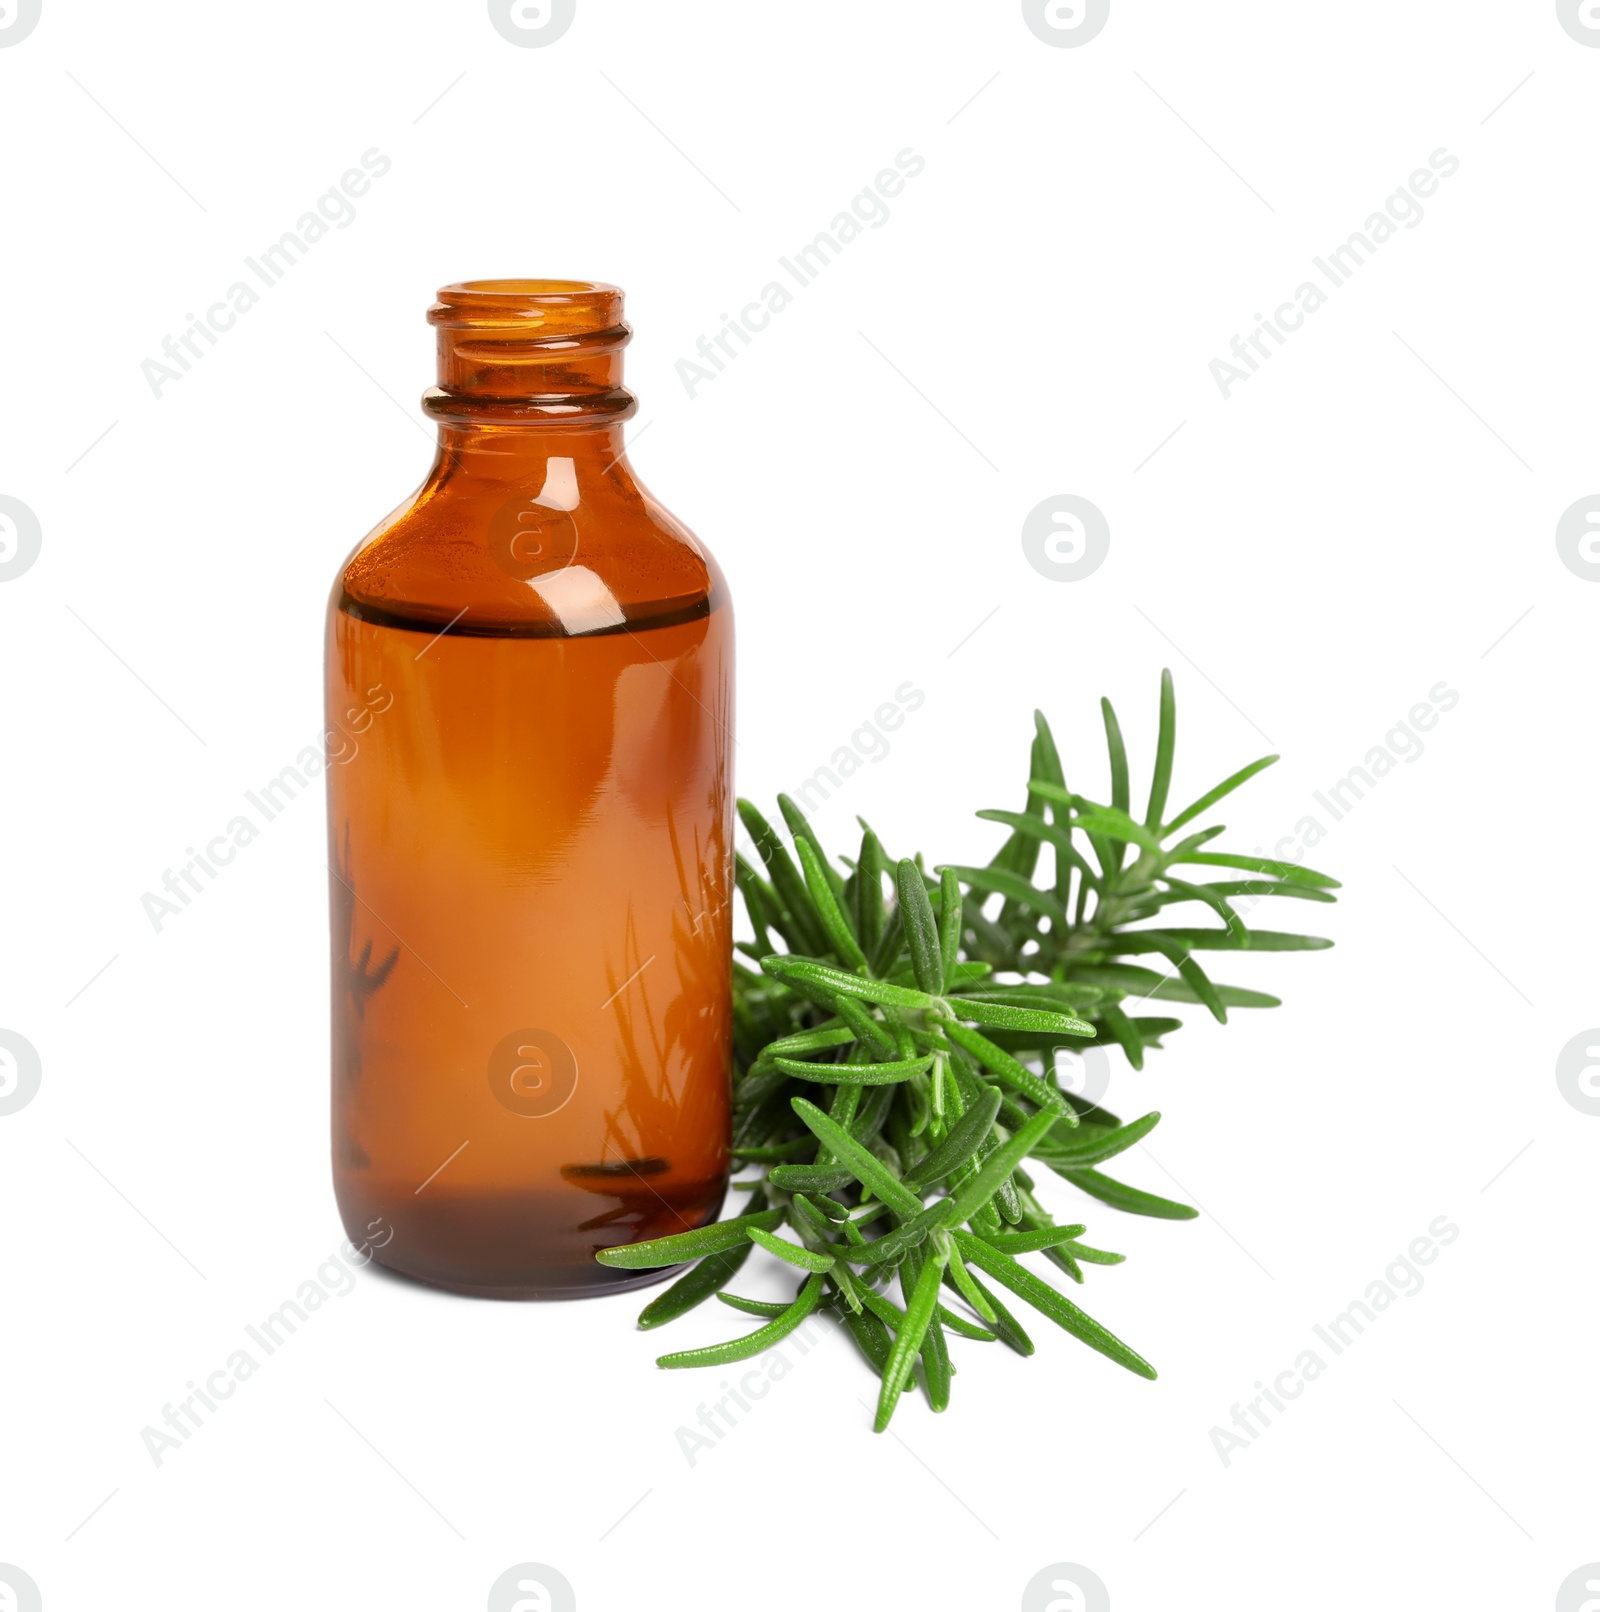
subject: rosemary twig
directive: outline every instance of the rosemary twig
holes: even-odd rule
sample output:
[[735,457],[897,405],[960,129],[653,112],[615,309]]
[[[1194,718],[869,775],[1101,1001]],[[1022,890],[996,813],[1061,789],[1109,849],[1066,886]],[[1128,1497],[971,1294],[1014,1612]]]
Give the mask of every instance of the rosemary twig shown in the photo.
[[[882,1431],[918,1369],[930,1404],[943,1410],[951,1384],[946,1332],[1031,1353],[1033,1344],[980,1273],[1110,1359],[1145,1378],[1157,1375],[1143,1359],[1018,1259],[1036,1253],[1082,1283],[1082,1265],[1118,1264],[1123,1257],[1079,1242],[1084,1225],[1058,1225],[1040,1205],[1023,1161],[1037,1161],[1090,1198],[1125,1212],[1165,1219],[1193,1219],[1196,1211],[1108,1176],[1099,1168],[1151,1132],[1159,1113],[1128,1122],[1058,1085],[1053,1060],[1060,1046],[1119,1045],[1135,1070],[1183,1021],[1139,1010],[1147,1003],[1199,1004],[1224,1023],[1230,1008],[1277,1006],[1275,997],[1214,982],[1196,952],[1322,949],[1322,938],[1247,928],[1236,902],[1273,896],[1331,902],[1337,881],[1293,863],[1204,849],[1223,829],[1179,833],[1276,758],[1256,760],[1169,817],[1176,720],[1171,673],[1163,672],[1157,750],[1143,815],[1134,816],[1125,744],[1112,706],[1102,702],[1111,777],[1107,803],[1070,790],[1047,722],[1038,714],[1024,809],[980,811],[1010,833],[986,867],[941,866],[935,879],[917,858],[891,861],[868,825],[847,875],[833,866],[798,805],[778,797],[795,855],[752,804],[738,807],[766,873],[739,857],[736,882],[754,933],[734,965],[735,1158],[758,1171],[748,1214],[692,1232],[601,1251],[602,1264],[631,1270],[700,1261],[645,1309],[642,1326],[670,1321],[712,1295],[766,1323],[732,1342],[661,1356],[660,1366],[721,1365],[766,1350],[820,1308],[836,1312],[882,1382],[875,1424]],[[787,1305],[746,1299],[722,1291],[756,1246],[804,1278]],[[1214,921],[1199,927],[1167,923],[1167,908],[1202,908]],[[895,1276],[901,1304],[877,1290]],[[1218,880],[1214,868],[1249,875]]]

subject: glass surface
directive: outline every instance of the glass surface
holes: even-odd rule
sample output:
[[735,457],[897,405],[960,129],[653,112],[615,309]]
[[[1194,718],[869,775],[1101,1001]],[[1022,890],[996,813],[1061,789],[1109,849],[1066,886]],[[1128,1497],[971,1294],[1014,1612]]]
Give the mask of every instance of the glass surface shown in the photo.
[[609,1271],[593,1262],[596,1249],[689,1229],[715,1217],[726,1185],[729,1129],[733,666],[732,615],[715,562],[635,481],[622,455],[621,428],[634,403],[620,385],[621,293],[576,282],[501,281],[446,288],[430,317],[440,330],[440,383],[424,401],[441,426],[439,457],[424,487],[354,551],[333,588],[327,631],[335,1187],[348,1234],[394,1270],[457,1291],[511,1297],[563,1297],[639,1284],[664,1274]]

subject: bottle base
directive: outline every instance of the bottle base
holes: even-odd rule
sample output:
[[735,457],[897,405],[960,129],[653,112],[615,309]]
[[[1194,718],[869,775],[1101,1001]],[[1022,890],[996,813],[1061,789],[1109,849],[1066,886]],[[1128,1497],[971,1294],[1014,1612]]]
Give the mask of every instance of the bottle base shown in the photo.
[[352,1243],[395,1276],[443,1291],[479,1298],[546,1301],[593,1297],[653,1285],[680,1273],[682,1265],[642,1270],[616,1270],[600,1264],[594,1256],[601,1250],[692,1230],[717,1219],[726,1180],[654,1186],[608,1178],[582,1190],[553,1193],[438,1192],[377,1197],[337,1182],[342,1218]]
[[681,1265],[638,1271],[611,1271],[597,1263],[594,1268],[597,1279],[591,1279],[586,1272],[560,1270],[507,1282],[481,1282],[421,1273],[385,1258],[384,1251],[375,1251],[372,1261],[395,1279],[458,1296],[516,1302],[547,1302],[596,1298],[661,1284],[681,1274],[688,1267]]

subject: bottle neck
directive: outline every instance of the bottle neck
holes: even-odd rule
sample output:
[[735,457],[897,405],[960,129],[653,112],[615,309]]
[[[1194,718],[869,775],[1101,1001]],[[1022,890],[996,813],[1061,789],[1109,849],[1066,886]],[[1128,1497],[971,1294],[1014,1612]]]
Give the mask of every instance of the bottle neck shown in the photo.
[[632,333],[622,319],[622,295],[613,287],[576,281],[488,281],[445,287],[428,315],[437,332],[438,382],[423,397],[423,408],[440,426],[441,461],[457,461],[468,471],[500,477],[551,459],[569,459],[593,466],[614,462],[621,452],[621,425],[636,412],[636,401],[623,385],[623,350]]
[[427,316],[438,332],[438,383],[423,396],[424,410],[439,426],[439,453],[428,492],[468,496],[484,514],[483,532],[495,565],[517,580],[529,580],[575,564],[581,526],[596,509],[635,493],[623,456],[622,424],[636,412],[636,401],[622,384],[622,353],[631,333],[622,319],[622,293],[613,287],[587,282],[517,280],[470,282],[444,287]]

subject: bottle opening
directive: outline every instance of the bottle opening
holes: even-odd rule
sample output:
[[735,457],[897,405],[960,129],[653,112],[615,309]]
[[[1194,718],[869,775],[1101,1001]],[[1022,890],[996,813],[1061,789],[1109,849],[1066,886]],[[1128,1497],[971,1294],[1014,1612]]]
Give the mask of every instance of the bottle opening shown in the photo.
[[557,279],[492,279],[460,282],[441,288],[428,316],[430,323],[443,328],[523,328],[542,335],[577,334],[603,331],[621,324],[623,294],[618,287],[606,283]]

